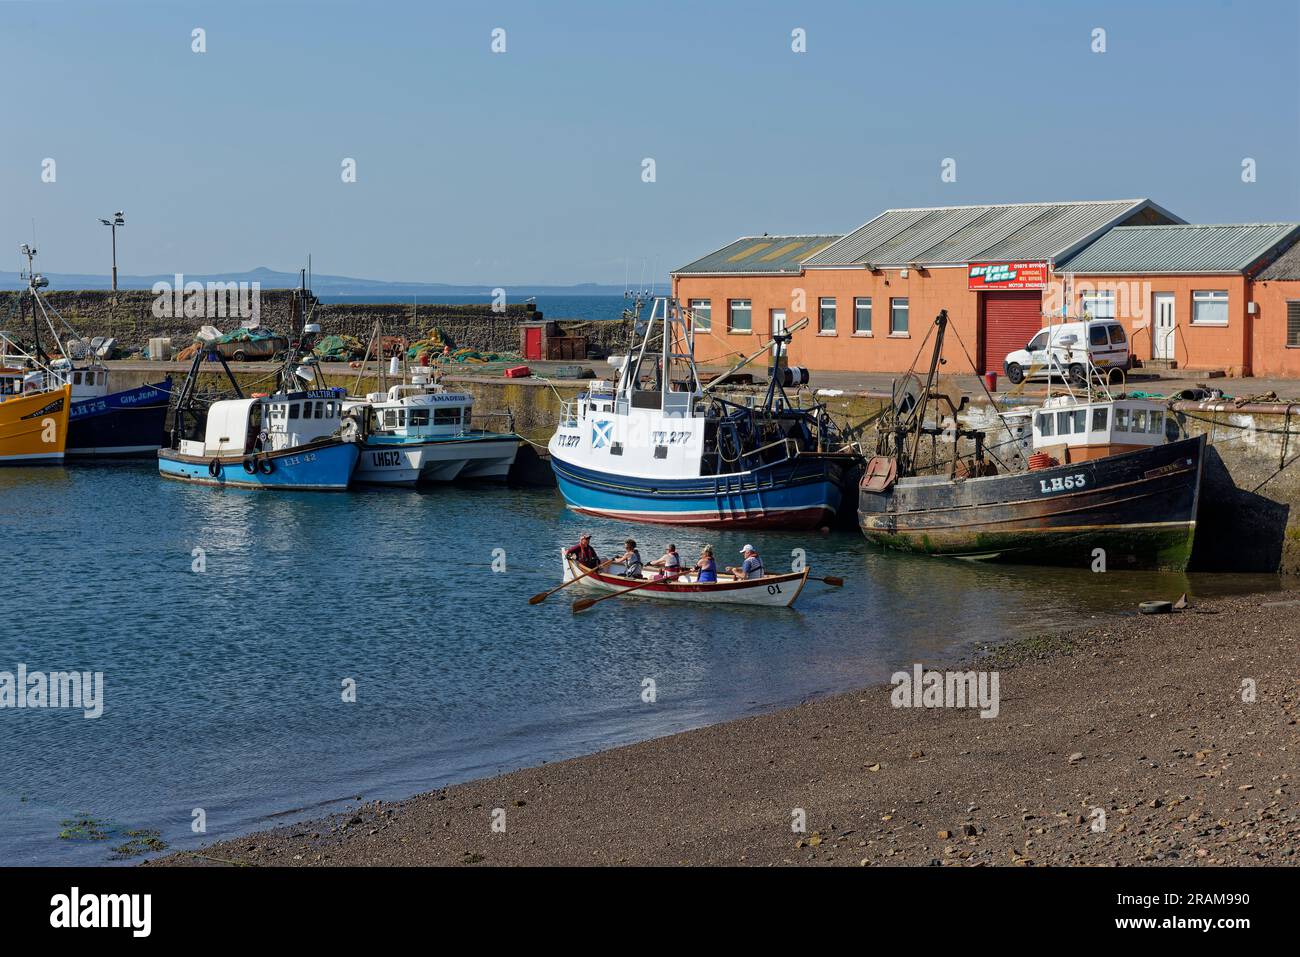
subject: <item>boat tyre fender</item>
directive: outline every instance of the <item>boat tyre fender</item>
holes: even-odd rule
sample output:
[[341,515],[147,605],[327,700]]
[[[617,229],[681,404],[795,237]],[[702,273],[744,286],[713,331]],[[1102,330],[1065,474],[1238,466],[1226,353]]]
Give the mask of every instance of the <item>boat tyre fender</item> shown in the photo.
[[251,475],[256,473],[257,469],[257,459],[253,456],[246,456],[243,460],[242,464],[245,472]]
[[1164,600],[1152,600],[1139,603],[1139,611],[1143,614],[1163,614],[1172,612],[1174,608],[1173,602]]
[[268,457],[263,457],[258,462],[258,467],[262,474],[267,475],[272,474],[275,469],[275,466],[272,460]]
[[220,460],[217,458],[213,458],[209,463],[208,470],[211,477],[216,478],[220,476],[222,469]]

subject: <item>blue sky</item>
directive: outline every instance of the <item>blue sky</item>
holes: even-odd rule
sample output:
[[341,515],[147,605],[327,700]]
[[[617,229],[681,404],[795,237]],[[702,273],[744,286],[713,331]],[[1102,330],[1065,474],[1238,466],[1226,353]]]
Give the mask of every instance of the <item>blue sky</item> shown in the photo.
[[[0,145],[0,269],[17,268],[16,247],[36,229],[46,272],[108,272],[109,236],[96,219],[123,208],[129,224],[119,235],[119,267],[129,274],[237,271],[260,265],[293,271],[311,252],[316,272],[395,280],[471,283],[624,282],[625,268],[662,274],[744,233],[848,231],[885,207],[1147,196],[1192,222],[1300,220],[1300,2],[787,3],[673,2],[424,3],[370,2],[20,2],[0,3],[7,114]],[[340,181],[344,157],[357,160],[357,182]],[[506,53],[491,53],[491,30],[506,30]],[[206,30],[207,53],[191,52],[193,28]],[[807,53],[791,52],[793,29],[806,30]],[[956,159],[957,181],[941,182],[941,162]],[[1106,53],[1091,52],[1093,29],[1106,30]],[[1256,160],[1257,181],[1242,183],[1241,162]],[[45,158],[56,160],[56,182],[40,181]],[[654,158],[656,182],[642,182],[642,160]]]

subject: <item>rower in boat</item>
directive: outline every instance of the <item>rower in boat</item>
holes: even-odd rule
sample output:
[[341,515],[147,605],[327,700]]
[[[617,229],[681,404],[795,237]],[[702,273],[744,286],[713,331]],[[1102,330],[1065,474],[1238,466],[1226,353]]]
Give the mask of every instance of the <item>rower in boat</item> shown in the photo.
[[655,580],[675,580],[681,575],[682,565],[681,558],[677,551],[675,544],[670,543],[666,547],[664,555],[647,566],[659,569],[659,573],[655,576]]
[[717,566],[711,546],[706,545],[702,548],[700,557],[693,569],[696,574],[696,582],[701,583],[717,583]]
[[565,550],[565,556],[573,559],[583,566],[589,568],[593,568],[600,564],[600,560],[596,551],[591,545],[591,533],[585,533],[579,537],[578,543]]
[[756,579],[764,577],[765,571],[762,561],[757,552],[751,544],[745,544],[740,552],[744,557],[741,567],[730,567],[727,571],[736,579]]
[[635,541],[629,538],[625,542],[625,552],[615,560],[615,563],[622,566],[621,576],[627,578],[638,579],[643,577],[643,563]]

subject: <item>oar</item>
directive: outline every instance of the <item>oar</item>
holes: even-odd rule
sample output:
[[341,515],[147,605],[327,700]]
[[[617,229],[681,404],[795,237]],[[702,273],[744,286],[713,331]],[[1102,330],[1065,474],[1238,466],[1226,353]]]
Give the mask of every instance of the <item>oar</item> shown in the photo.
[[596,598],[586,598],[575,601],[571,607],[574,614],[581,612],[604,600],[621,596],[651,584],[662,583],[653,578],[625,589]]
[[542,593],[537,594],[531,597],[528,602],[531,605],[539,604],[552,594],[583,578],[596,572],[614,562],[614,559],[609,559],[592,569],[580,575],[566,581],[560,585]]

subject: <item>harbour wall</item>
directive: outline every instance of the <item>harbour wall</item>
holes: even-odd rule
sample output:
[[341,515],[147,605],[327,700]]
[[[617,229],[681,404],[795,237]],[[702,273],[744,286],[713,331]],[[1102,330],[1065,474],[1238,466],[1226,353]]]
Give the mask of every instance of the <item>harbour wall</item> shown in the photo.
[[[434,327],[459,348],[509,354],[520,351],[520,323],[539,319],[556,320],[562,333],[587,336],[589,346],[602,356],[625,347],[630,338],[630,322],[619,318],[597,321],[566,320],[562,317],[540,315],[527,304],[508,304],[496,313],[489,304],[322,303],[317,303],[310,318],[320,323],[324,335],[351,335],[366,343],[377,320],[382,321],[385,335],[405,336],[412,341],[424,339]],[[160,297],[149,290],[45,292],[44,299],[82,338],[116,337],[123,346],[146,346],[152,337],[171,337],[177,350],[191,343],[202,325],[210,324],[225,332],[237,328],[244,317],[236,313],[234,292],[218,311],[215,301],[202,317],[155,315],[155,305]],[[258,317],[265,328],[287,335],[297,328],[293,289],[261,289],[258,299]],[[24,339],[30,336],[30,312],[25,327],[17,324],[17,291],[0,291],[0,325]]]

